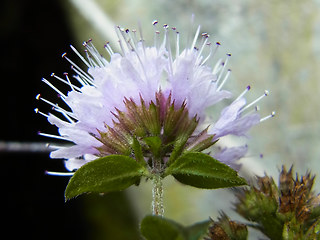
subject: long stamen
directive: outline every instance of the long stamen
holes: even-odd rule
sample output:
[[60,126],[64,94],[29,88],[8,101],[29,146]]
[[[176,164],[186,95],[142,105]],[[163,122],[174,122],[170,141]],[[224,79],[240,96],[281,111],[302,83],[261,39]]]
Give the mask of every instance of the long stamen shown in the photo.
[[70,80],[68,76],[68,73],[64,73],[65,76],[67,80],[68,84],[70,87],[73,92],[75,89],[73,85],[72,85]]
[[75,79],[83,86],[87,85],[96,86],[92,80],[88,78],[79,71],[72,65],[71,68],[77,75],[74,76]]
[[68,85],[72,88],[72,90],[76,89],[77,91],[81,91],[80,88],[70,83],[72,82],[70,80],[66,75],[67,79],[68,80],[65,80],[60,77],[55,75],[55,73],[52,73],[50,76],[55,78],[60,81]]
[[195,33],[194,38],[190,49],[192,49],[190,50],[194,49],[196,43],[199,35],[200,33],[201,26],[199,25],[197,29],[196,34]]
[[138,25],[140,37],[141,40],[140,40],[142,44],[144,55],[145,53],[145,41],[143,35],[142,26],[140,21],[138,24]]
[[158,51],[158,42],[159,38],[158,40],[159,31],[157,30],[157,26],[158,22],[159,21],[155,20],[152,22],[152,26],[153,25],[155,30],[154,31],[154,45]]
[[209,60],[212,55],[213,51],[213,48],[211,43],[207,43],[206,45],[210,47],[210,50],[208,56],[201,62],[200,66],[202,66]]
[[[78,66],[71,60],[67,57],[66,58],[66,54],[65,52],[62,56],[63,58],[67,60],[70,64],[80,72],[82,73],[82,75],[86,76],[86,78],[91,80],[92,82],[93,80],[93,78],[91,77]],[[91,64],[90,67],[92,67]]]
[[213,74],[215,75],[219,73],[224,65],[224,62],[223,64],[222,59],[219,59],[215,65],[212,71],[212,75]]
[[113,51],[109,44],[109,42],[106,42],[106,44],[104,46],[105,49],[108,53],[110,57],[115,53]]
[[168,35],[168,26],[167,24],[163,24],[165,25],[163,26],[165,30],[165,37],[166,41],[165,43],[168,51],[169,67],[169,71],[172,76],[173,72],[173,63],[172,54],[171,47]]
[[70,114],[70,112],[68,112],[61,108],[53,108],[53,110],[54,110],[61,113],[69,122],[69,123],[73,123],[72,124],[76,122],[67,114]]
[[180,33],[178,32],[176,32],[176,59],[179,57],[180,53]]
[[118,41],[119,45],[122,52],[122,55],[125,56],[126,54],[125,50],[123,46],[122,41],[120,37],[119,32],[120,31],[119,28],[120,28],[118,25],[116,28],[115,26],[116,35],[117,33]]
[[273,117],[277,114],[276,113],[274,110],[271,114],[261,119],[260,118],[260,123],[267,120],[268,119]]
[[52,109],[63,114],[70,122],[75,122],[73,121],[68,117],[71,117],[75,119],[76,119],[73,113],[66,110],[56,104],[53,103],[46,99],[42,98],[40,94],[39,93],[36,97],[37,100],[40,100],[52,106],[53,107]]
[[245,95],[251,88],[251,87],[249,84],[246,88],[234,101],[237,101]]
[[266,89],[263,95],[262,95],[252,102],[244,107],[244,108],[241,109],[240,113],[252,106],[256,104],[258,102],[265,97],[269,95],[269,93]]
[[131,31],[128,29],[126,29],[125,32],[126,33],[128,37],[127,36],[129,47],[130,45],[131,49],[135,51],[137,47],[136,45],[136,41],[135,40],[131,34]]
[[36,108],[34,109],[35,113],[39,114],[47,118],[49,117],[49,115],[42,113],[44,112],[39,111],[39,110],[40,109]]
[[125,43],[128,50],[131,51],[135,51],[135,47],[136,46],[132,45],[131,41],[132,43],[132,39],[130,37],[129,33],[130,33],[129,29],[125,29],[125,30],[121,28],[118,28],[119,31]]
[[[98,51],[92,43],[92,40],[90,39],[82,45],[84,45],[84,46],[88,51],[93,58],[91,62],[91,63],[95,64],[95,65],[100,67],[104,67],[106,65],[102,62],[104,61],[102,57],[101,56]],[[89,61],[92,59],[88,58]]]
[[50,83],[47,79],[43,78],[42,77],[42,81],[45,83],[59,94],[61,97],[66,98],[66,97],[63,93]]
[[46,176],[47,175],[58,176],[73,176],[74,174],[74,172],[57,172],[49,171],[45,171]]
[[231,73],[231,69],[228,69],[228,70],[222,82],[217,89],[217,91],[220,91],[224,84],[225,84]]
[[217,81],[217,85],[221,79],[222,75],[223,76],[225,68],[226,68],[228,62],[230,57],[231,57],[231,56],[230,52],[228,55],[227,53],[227,57],[225,61],[225,62],[222,63],[222,67],[220,71],[219,70],[219,75]]
[[56,139],[63,140],[71,142],[72,141],[64,137],[56,135],[50,134],[39,132],[38,131],[38,135],[51,138]]
[[77,48],[74,48],[71,44],[70,47],[76,54],[83,62],[84,64],[85,62],[85,64],[89,69],[91,67],[84,57],[75,49]]
[[208,33],[202,33],[202,40],[200,46],[201,46],[199,51],[198,54],[197,59],[198,57],[198,59],[202,57],[202,53],[204,49],[205,46],[207,46],[208,39],[209,37]]

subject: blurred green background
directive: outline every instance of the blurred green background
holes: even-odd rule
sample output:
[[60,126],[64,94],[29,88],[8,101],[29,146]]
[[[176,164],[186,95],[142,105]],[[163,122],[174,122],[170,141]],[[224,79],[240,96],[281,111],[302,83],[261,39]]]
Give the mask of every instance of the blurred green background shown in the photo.
[[[153,31],[151,22],[156,19],[162,24],[166,23],[180,30],[182,43],[188,31],[191,15],[195,13],[195,23],[202,25],[202,32],[208,32],[213,42],[218,41],[222,43],[218,55],[224,57],[226,53],[233,53],[229,66],[232,70],[231,78],[224,88],[231,90],[237,97],[249,83],[253,89],[247,95],[248,101],[253,100],[262,94],[266,88],[271,94],[260,103],[261,115],[265,116],[276,110],[277,116],[253,128],[248,139],[229,138],[221,142],[222,145],[238,145],[247,142],[250,150],[247,157],[242,160],[243,166],[241,174],[250,178],[256,174],[262,175],[265,171],[270,175],[277,176],[282,164],[289,166],[294,165],[294,169],[302,174],[309,170],[316,174],[320,174],[320,100],[320,0],[271,0],[265,1],[243,0],[184,0],[169,1],[159,0],[90,0],[55,1],[59,8],[59,12],[53,12],[46,17],[56,19],[64,18],[68,34],[71,44],[80,48],[83,41],[92,38],[96,47],[101,50],[105,41],[110,41],[113,47],[118,48],[113,27],[119,25],[130,29],[135,28],[141,23],[145,39],[152,45]],[[102,197],[94,196],[84,196],[69,203],[67,207],[73,204],[79,204],[78,213],[86,218],[85,223],[90,222],[88,233],[91,237],[86,239],[138,239],[135,229],[143,216],[150,213],[151,191],[149,183],[143,183],[138,187],[132,187],[121,194],[113,194]],[[217,216],[220,209],[235,217],[240,219],[232,210],[233,195],[227,190],[206,191],[184,186],[170,179],[165,180],[165,216],[185,224],[190,224],[194,222]],[[37,74],[44,75],[50,73],[47,65],[46,71],[37,68]],[[316,180],[315,190],[319,193],[320,187],[319,176]],[[64,35],[56,28],[52,35]],[[57,55],[71,49],[57,49]],[[110,236],[122,228],[123,234]],[[7,19],[15,19],[15,15],[8,14]],[[50,41],[37,37],[36,41]],[[252,234],[250,239],[255,239],[256,235]],[[14,14],[14,6],[9,8]],[[3,28],[8,26],[2,22]],[[132,213],[127,217],[124,213]],[[43,62],[48,59],[42,57]]]

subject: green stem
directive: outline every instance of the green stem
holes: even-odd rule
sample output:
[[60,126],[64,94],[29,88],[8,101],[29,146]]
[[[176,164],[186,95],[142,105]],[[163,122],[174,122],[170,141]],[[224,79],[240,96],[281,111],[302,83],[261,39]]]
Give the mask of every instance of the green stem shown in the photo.
[[152,180],[153,186],[152,193],[153,197],[152,206],[152,213],[153,215],[162,216],[164,215],[163,196],[163,187],[162,178],[160,174],[156,173],[156,175],[155,173]]
[[163,196],[163,186],[161,173],[162,171],[162,164],[161,159],[157,158],[153,158],[153,170],[152,185],[153,183],[152,194],[153,199],[152,202],[152,213],[153,215],[162,216],[164,215]]

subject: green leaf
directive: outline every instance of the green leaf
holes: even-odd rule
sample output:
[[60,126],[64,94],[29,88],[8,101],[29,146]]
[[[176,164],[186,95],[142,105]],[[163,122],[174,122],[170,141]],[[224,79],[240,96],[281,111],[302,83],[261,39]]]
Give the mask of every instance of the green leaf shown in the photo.
[[166,170],[165,175],[173,175],[176,179],[182,183],[193,186],[199,188],[212,189],[230,187],[238,186],[247,184],[245,180],[237,175],[237,172],[231,168],[208,155],[203,153],[195,152],[189,152],[184,154],[174,161]]
[[190,240],[196,240],[203,239],[203,237],[207,235],[209,227],[212,222],[211,220],[207,220],[205,221],[196,223],[190,226],[185,228],[185,231],[187,235],[187,239]]
[[84,165],[78,169],[70,180],[67,186],[65,193],[65,199],[68,200],[81,194],[89,192],[104,193],[123,190],[134,184],[139,183],[141,176],[146,176],[148,173],[146,168],[142,166],[133,159],[127,156],[121,155],[108,155],[110,156],[103,157],[90,162]]
[[145,240],[186,240],[186,237],[184,235],[183,230],[183,226],[171,220],[158,216],[147,216],[142,220],[141,225],[141,231],[142,235],[147,239]]

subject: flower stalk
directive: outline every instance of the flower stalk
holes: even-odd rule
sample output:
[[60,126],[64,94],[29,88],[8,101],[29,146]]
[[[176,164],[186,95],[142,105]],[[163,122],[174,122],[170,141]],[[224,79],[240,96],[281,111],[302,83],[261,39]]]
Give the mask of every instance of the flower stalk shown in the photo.
[[155,215],[163,217],[164,213],[163,196],[163,188],[162,175],[161,177],[162,171],[162,163],[161,158],[154,158],[152,162],[152,171],[153,175],[152,180],[152,198],[153,196],[152,203],[152,214]]
[[152,181],[153,186],[152,187],[152,194],[153,198],[152,203],[152,214],[155,215],[163,217],[164,213],[163,196],[163,184],[161,175],[157,173],[157,174],[154,175]]

